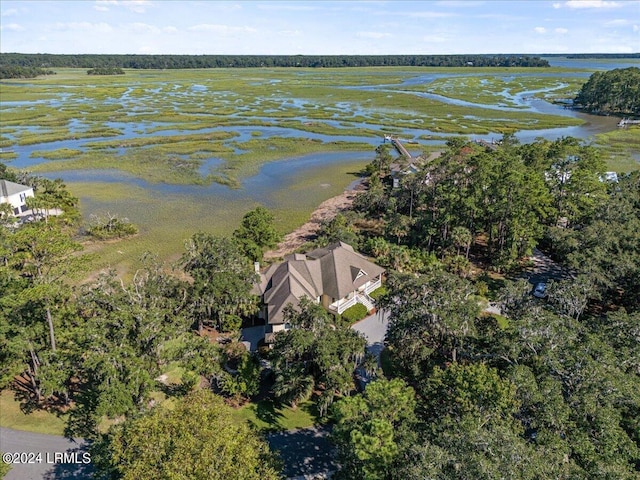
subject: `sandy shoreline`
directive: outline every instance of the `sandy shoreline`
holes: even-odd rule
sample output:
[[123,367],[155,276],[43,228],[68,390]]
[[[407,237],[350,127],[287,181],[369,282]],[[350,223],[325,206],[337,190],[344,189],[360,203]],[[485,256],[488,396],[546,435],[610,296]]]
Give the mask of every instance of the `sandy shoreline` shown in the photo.
[[316,238],[319,229],[322,222],[334,218],[337,214],[350,208],[357,193],[366,189],[361,180],[349,186],[353,189],[346,190],[341,194],[328,199],[323,202],[315,209],[311,215],[310,220],[285,236],[282,242],[279,243],[276,249],[265,252],[264,257],[266,259],[280,258],[290,253],[292,253],[303,244]]

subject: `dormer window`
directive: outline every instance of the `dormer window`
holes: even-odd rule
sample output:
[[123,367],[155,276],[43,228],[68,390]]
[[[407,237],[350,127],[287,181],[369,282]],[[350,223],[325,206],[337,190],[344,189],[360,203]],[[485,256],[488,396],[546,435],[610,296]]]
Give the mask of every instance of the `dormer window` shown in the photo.
[[356,276],[355,280],[356,280],[363,276],[366,276],[367,274],[364,270],[360,269]]

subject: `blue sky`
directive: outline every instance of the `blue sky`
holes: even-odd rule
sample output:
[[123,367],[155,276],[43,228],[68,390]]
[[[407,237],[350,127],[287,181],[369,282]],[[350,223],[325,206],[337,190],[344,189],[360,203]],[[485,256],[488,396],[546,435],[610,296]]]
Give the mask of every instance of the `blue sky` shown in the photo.
[[199,54],[426,54],[501,53],[553,53],[592,52],[619,53],[640,52],[640,0],[625,0],[419,1],[200,1],[132,0],[20,1],[2,0],[0,4],[0,51],[30,53]]

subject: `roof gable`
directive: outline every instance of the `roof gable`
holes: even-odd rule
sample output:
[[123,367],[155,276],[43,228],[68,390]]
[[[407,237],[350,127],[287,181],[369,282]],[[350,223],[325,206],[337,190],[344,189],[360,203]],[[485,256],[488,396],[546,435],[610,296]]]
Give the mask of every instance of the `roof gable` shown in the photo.
[[32,187],[22,185],[6,180],[0,180],[0,196],[5,197],[9,197],[9,196],[32,190]]
[[331,245],[326,248],[327,252],[321,259],[323,280],[323,293],[337,299],[344,297],[359,287],[383,273],[384,269],[366,259],[364,256],[354,251],[352,247],[346,244],[339,242],[339,243]]

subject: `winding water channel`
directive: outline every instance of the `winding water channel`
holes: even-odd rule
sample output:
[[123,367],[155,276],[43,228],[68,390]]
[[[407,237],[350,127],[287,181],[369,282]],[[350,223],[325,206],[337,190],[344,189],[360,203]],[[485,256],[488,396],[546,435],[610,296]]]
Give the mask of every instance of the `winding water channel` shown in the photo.
[[[350,120],[349,126],[380,132],[380,136],[343,136],[314,133],[278,126],[246,126],[253,121],[264,124],[274,120],[268,117],[251,116],[245,105],[240,113],[229,117],[239,119],[240,124],[194,130],[161,130],[162,123],[106,122],[103,126],[121,131],[117,136],[58,141],[15,147],[17,157],[10,162],[11,166],[24,169],[48,161],[34,153],[65,148],[83,151],[89,150],[88,144],[103,141],[122,141],[140,137],[194,134],[222,131],[235,132],[235,136],[226,141],[226,145],[241,143],[256,137],[258,131],[261,139],[273,137],[315,139],[325,142],[344,141],[361,142],[371,146],[371,150],[334,153],[318,153],[265,163],[255,175],[242,179],[241,188],[236,190],[217,184],[206,186],[188,185],[152,184],[118,170],[74,170],[60,171],[46,175],[53,178],[59,177],[69,184],[73,192],[74,185],[92,184],[117,185],[145,190],[160,204],[168,198],[179,198],[189,204],[215,203],[217,207],[203,222],[225,214],[224,202],[239,203],[243,205],[262,204],[277,209],[286,210],[291,202],[310,211],[323,199],[322,189],[338,182],[343,189],[352,179],[346,177],[330,178],[330,168],[324,178],[322,171],[329,166],[361,166],[372,159],[373,150],[382,140],[383,132],[380,125],[365,122],[355,123],[349,119],[363,114],[351,105],[337,103],[334,119],[322,122],[340,128],[342,120]],[[365,85],[344,87],[366,91],[399,92],[430,98],[446,104],[484,109],[527,112],[575,117],[585,121],[582,125],[569,127],[518,131],[515,136],[522,142],[529,142],[540,137],[548,139],[571,136],[586,140],[598,133],[610,131],[616,128],[617,118],[592,116],[535,98],[533,94],[548,92],[559,87],[556,81],[552,87],[510,94],[506,89],[502,94],[505,100],[504,105],[475,103],[434,94],[414,91],[410,87],[427,84],[439,78],[459,76],[490,76],[486,72],[478,73],[457,73],[413,75],[399,84]],[[400,136],[409,139],[428,136],[432,139],[419,142],[425,145],[444,144],[445,138],[453,135],[422,129],[418,127],[400,130]],[[587,79],[592,71],[585,70],[567,73],[496,73],[495,77],[505,81],[520,77],[533,76],[566,77],[575,76]],[[81,198],[84,215],[114,207],[114,202],[100,201],[85,193]],[[297,98],[282,100],[282,108],[300,110],[300,116],[286,119],[302,122],[313,121],[303,115],[308,105]],[[137,99],[130,97],[130,88],[117,98],[108,100],[125,106],[132,117],[139,113]],[[208,87],[196,84],[186,91],[176,85],[165,100],[172,103],[181,95],[202,94]],[[134,222],[153,228],[146,216],[149,209],[132,208],[125,207]],[[44,102],[0,102],[0,108],[21,109]],[[60,106],[69,100],[69,94],[64,91],[47,102],[51,106]],[[203,175],[222,161],[212,156],[199,169]],[[464,135],[471,139],[499,139],[501,134],[496,132],[483,135]],[[573,67],[597,69],[600,65],[589,65],[588,60],[573,61]],[[79,121],[72,121],[69,126],[72,131],[83,131],[88,127]],[[296,185],[304,184],[311,177],[315,183],[306,190],[296,190]],[[565,59],[555,59],[550,62],[567,66],[572,62]],[[42,129],[36,125],[26,128],[33,133]],[[153,111],[153,105],[148,105],[143,111],[148,114]],[[607,63],[607,68],[617,68],[615,63]],[[224,97],[225,92],[211,92]],[[328,188],[323,198],[330,197]],[[126,149],[122,148],[114,151],[124,153]],[[11,139],[11,131],[4,134]],[[89,101],[75,98],[76,102]],[[294,192],[283,195],[288,189]]]

